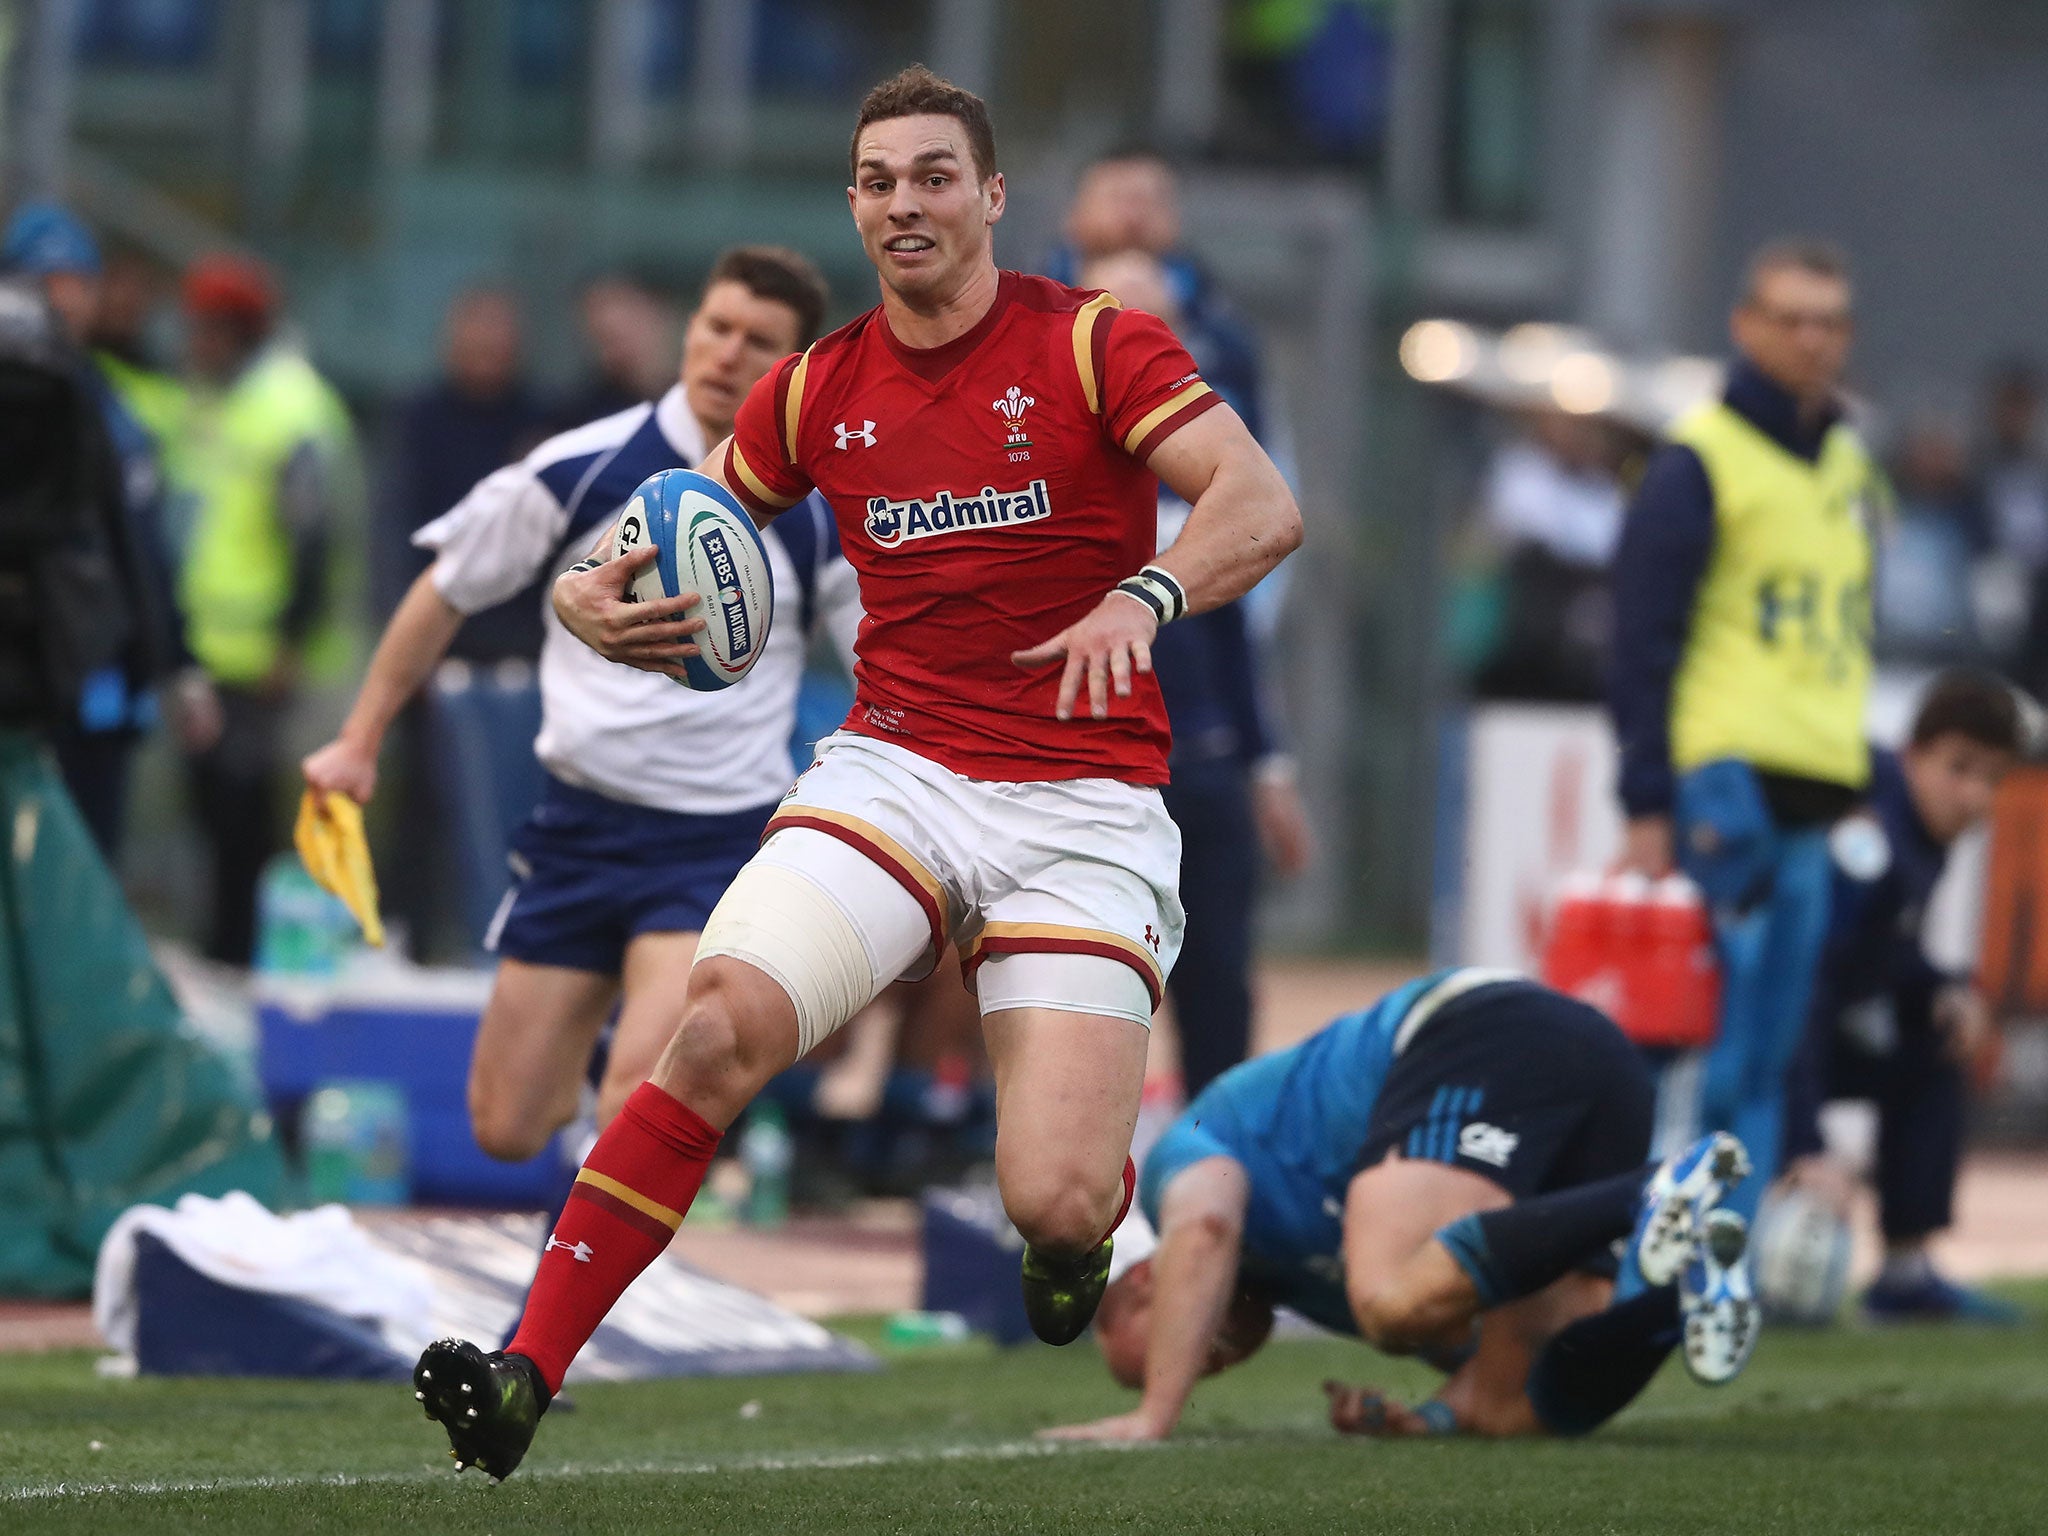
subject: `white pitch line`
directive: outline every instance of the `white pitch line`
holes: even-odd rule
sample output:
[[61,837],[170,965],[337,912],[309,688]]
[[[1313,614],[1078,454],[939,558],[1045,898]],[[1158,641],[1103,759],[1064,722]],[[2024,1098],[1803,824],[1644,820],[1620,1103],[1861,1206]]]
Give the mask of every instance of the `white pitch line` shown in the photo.
[[[1243,1436],[1195,1435],[1158,1443],[1027,1440],[876,1451],[740,1456],[720,1461],[539,1464],[515,1474],[524,1481],[628,1475],[705,1476],[737,1473],[857,1470],[926,1464],[1007,1462],[1085,1453],[1163,1452],[1245,1444]],[[1867,1399],[1851,1391],[1794,1399],[1725,1399],[1685,1409],[1674,1403],[1638,1406],[1617,1422],[1708,1422],[1748,1413],[1816,1415],[1842,1409],[1886,1412],[1993,1403],[2018,1407],[2048,1402],[2048,1389],[2024,1387],[1982,1398],[1902,1390]],[[153,1495],[305,1488],[341,1488],[445,1482],[455,1476],[443,1467],[406,1472],[111,1482],[58,1481],[0,1488],[0,1505],[107,1495]],[[1268,1426],[1270,1433],[1313,1429],[1320,1426],[1304,1422]]]
[[[1016,1461],[1084,1452],[1120,1452],[1158,1448],[1130,1443],[1028,1441],[970,1444],[882,1451],[751,1456],[722,1461],[536,1465],[519,1471],[521,1481],[623,1475],[703,1476],[730,1473],[856,1470],[931,1463]],[[233,1476],[210,1479],[80,1482],[64,1480],[0,1489],[0,1503],[128,1494],[165,1494],[265,1490],[310,1487],[344,1488],[444,1481],[456,1475],[441,1469],[402,1473],[335,1474],[307,1476]],[[1173,1443],[1194,1448],[1207,1442],[1197,1436]]]

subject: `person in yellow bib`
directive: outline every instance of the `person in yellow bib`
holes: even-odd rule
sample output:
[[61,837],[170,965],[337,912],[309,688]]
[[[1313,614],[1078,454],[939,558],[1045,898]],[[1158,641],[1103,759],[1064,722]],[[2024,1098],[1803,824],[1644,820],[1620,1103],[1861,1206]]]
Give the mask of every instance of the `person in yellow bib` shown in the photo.
[[1873,523],[1883,499],[1881,475],[1844,415],[1838,391],[1852,336],[1851,285],[1846,258],[1825,243],[1797,240],[1768,244],[1753,257],[1731,327],[1737,353],[1721,398],[1680,417],[1650,463],[1626,519],[1614,569],[1615,641],[1610,700],[1620,751],[1619,794],[1627,820],[1623,865],[1652,877],[1683,868],[1710,901],[1724,988],[1719,1034],[1710,1049],[1666,1063],[1660,1091],[1659,1147],[1712,1130],[1732,1131],[1748,1148],[1759,1172],[1735,1203],[1746,1217],[1779,1164],[1786,1084],[1825,938],[1830,888],[1829,827],[1863,795],[1870,771],[1864,724],[1869,678]]
[[354,480],[353,436],[345,406],[299,352],[273,343],[278,304],[275,282],[261,263],[238,255],[213,255],[194,263],[183,282],[190,387],[163,447],[182,521],[177,591],[188,646],[219,692],[222,720],[219,739],[192,758],[196,808],[213,866],[207,954],[228,964],[249,965],[254,947],[257,885],[265,862],[282,846],[283,723],[303,673],[332,658],[342,638],[332,618],[333,524]]

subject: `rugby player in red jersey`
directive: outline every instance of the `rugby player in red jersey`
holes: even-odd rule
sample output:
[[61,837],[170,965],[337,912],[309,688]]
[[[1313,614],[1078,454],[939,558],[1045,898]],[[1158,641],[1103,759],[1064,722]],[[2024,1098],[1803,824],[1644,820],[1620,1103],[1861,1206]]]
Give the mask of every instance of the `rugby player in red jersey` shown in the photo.
[[[1149,1019],[1180,940],[1179,836],[1159,803],[1170,736],[1147,649],[1160,624],[1238,598],[1300,543],[1300,517],[1281,475],[1162,323],[1111,298],[997,268],[992,237],[1006,203],[985,104],[916,66],[867,95],[851,142],[849,207],[881,288],[881,305],[770,371],[702,466],[766,521],[816,487],[831,505],[864,602],[853,711],[770,821],[767,838],[707,921],[672,1043],[593,1149],[554,1233],[516,1335],[502,1354],[450,1339],[429,1347],[414,1374],[421,1401],[449,1431],[456,1459],[501,1478],[516,1466],[575,1352],[681,1223],[723,1133],[764,1085],[900,976],[920,974],[947,942],[959,945],[977,991],[998,1088],[997,1173],[1007,1211],[1023,1237],[1026,1309],[1039,1336],[1064,1344],[1086,1328],[1107,1281],[1110,1237],[1132,1195],[1129,1149],[1144,1072]],[[702,622],[681,618],[695,597],[628,605],[622,595],[651,548],[559,579],[554,606],[568,629],[609,659],[674,674]],[[1158,482],[1193,506],[1184,533],[1154,559]]]

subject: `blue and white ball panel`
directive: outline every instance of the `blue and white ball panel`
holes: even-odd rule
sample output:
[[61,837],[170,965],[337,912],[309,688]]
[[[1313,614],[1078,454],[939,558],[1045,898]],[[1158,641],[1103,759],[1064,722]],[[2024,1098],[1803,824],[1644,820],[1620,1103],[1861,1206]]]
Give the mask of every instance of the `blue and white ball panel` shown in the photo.
[[612,553],[615,558],[649,542],[657,549],[657,561],[635,580],[627,595],[637,602],[698,592],[702,599],[685,612],[685,618],[705,618],[706,629],[694,638],[700,654],[684,660],[685,685],[697,691],[718,691],[744,678],[764,650],[773,618],[774,592],[768,552],[750,515],[721,484],[695,471],[673,468],[647,478],[621,512]]

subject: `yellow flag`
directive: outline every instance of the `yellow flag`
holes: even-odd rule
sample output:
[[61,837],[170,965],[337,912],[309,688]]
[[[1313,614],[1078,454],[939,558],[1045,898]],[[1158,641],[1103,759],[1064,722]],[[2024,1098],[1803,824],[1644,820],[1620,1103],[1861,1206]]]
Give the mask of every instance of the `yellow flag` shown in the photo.
[[386,942],[378,905],[377,888],[365,836],[361,807],[347,796],[336,791],[318,792],[308,788],[302,796],[295,828],[295,845],[312,879],[342,900],[358,921],[368,944],[380,947]]

